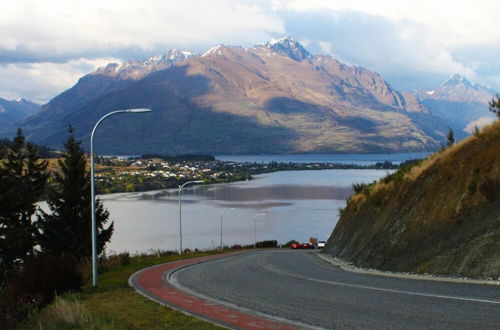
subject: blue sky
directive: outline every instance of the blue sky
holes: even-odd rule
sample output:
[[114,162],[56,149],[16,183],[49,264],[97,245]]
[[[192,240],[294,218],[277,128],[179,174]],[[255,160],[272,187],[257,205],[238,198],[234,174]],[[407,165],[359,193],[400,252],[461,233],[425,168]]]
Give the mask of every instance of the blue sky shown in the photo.
[[161,0],[54,1],[18,0],[2,4],[0,15],[0,97],[11,99],[23,97],[43,103],[75,84],[80,77],[108,63],[144,58],[175,48],[204,52],[215,44],[239,45],[245,47],[265,43],[271,39],[288,35],[299,41],[313,54],[328,54],[348,64],[361,66],[380,73],[390,84],[400,90],[433,89],[453,73],[461,73],[473,81],[500,90],[500,25],[496,16],[500,11],[500,2],[484,0],[466,1],[439,1],[299,0],[254,0],[167,1]]

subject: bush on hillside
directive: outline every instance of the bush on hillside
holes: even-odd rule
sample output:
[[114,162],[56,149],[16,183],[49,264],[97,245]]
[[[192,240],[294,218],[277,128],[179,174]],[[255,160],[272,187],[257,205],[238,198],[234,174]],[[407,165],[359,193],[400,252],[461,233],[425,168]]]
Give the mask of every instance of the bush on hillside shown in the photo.
[[19,273],[0,291],[0,328],[5,329],[14,328],[16,324],[26,318],[38,308],[46,306],[53,300],[56,295],[68,292],[77,292],[81,290],[83,282],[82,276],[79,270],[79,262],[76,258],[69,256],[56,256],[40,255],[29,259],[23,264]]
[[371,183],[356,183],[352,184],[352,188],[356,195],[357,194],[363,194],[367,196],[369,196],[373,187],[374,187],[376,183],[375,181]]
[[424,160],[422,159],[416,159],[414,160],[410,160],[403,162],[400,164],[400,168],[396,171],[390,174],[387,174],[383,179],[382,177],[381,182],[387,184],[391,182],[400,182],[404,177],[412,168],[421,164]]
[[50,303],[54,299],[55,295],[67,292],[77,292],[81,290],[83,283],[83,279],[79,269],[79,260],[71,256],[55,256],[41,255],[30,259],[24,264],[20,273],[10,284],[10,294],[15,299],[21,299],[28,298],[36,301],[39,306],[42,307]]
[[498,198],[500,197],[500,180],[497,180],[489,178],[486,180],[480,185],[479,189],[481,193],[485,196],[488,201],[493,202]]

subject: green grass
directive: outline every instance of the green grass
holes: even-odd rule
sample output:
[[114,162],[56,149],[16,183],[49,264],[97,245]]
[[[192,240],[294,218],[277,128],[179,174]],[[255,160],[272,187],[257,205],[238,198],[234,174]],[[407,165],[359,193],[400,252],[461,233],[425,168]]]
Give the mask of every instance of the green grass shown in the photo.
[[166,262],[220,253],[216,251],[210,251],[185,255],[149,256],[144,255],[131,257],[131,264],[123,266],[117,265],[108,265],[109,270],[103,272],[99,277],[99,284],[97,288],[93,288],[89,280],[81,293],[59,297],[51,305],[34,315],[20,329],[156,329],[220,329],[219,327],[163,306],[144,297],[128,286],[128,278],[135,272],[143,268]]

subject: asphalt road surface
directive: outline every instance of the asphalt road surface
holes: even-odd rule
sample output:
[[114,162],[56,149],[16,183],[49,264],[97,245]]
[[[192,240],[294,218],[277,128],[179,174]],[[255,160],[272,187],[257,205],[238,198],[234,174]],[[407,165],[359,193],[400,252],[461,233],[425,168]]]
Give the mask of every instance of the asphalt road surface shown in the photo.
[[500,286],[441,282],[422,280],[413,280],[348,272],[339,269],[315,256],[315,252],[304,250],[270,250],[248,253],[189,266],[181,269],[172,274],[170,279],[174,285],[203,297],[209,297],[222,303],[292,321],[307,327],[336,329],[500,329]]

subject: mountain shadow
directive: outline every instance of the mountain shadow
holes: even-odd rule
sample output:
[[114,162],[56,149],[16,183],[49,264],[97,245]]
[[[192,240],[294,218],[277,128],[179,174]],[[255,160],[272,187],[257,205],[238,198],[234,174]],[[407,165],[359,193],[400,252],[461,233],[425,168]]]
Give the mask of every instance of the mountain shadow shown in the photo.
[[209,81],[204,75],[189,75],[187,66],[174,66],[153,74],[124,88],[102,96],[83,107],[63,117],[54,128],[56,132],[41,142],[50,145],[59,145],[66,135],[66,128],[70,123],[76,130],[77,137],[82,140],[85,149],[89,145],[90,133],[95,122],[105,114],[113,110],[131,108],[150,108],[154,112],[145,114],[121,114],[103,121],[95,135],[95,149],[96,153],[122,154],[164,153],[169,154],[204,153],[216,154],[225,153],[277,153],[293,151],[293,141],[297,134],[292,130],[278,125],[272,126],[260,124],[254,117],[240,116],[225,112],[218,112],[210,107],[201,107],[193,100],[212,91]]
[[266,111],[281,114],[311,114],[322,115],[331,114],[331,110],[326,107],[310,103],[287,97],[275,97],[270,99],[266,102],[265,107]]

